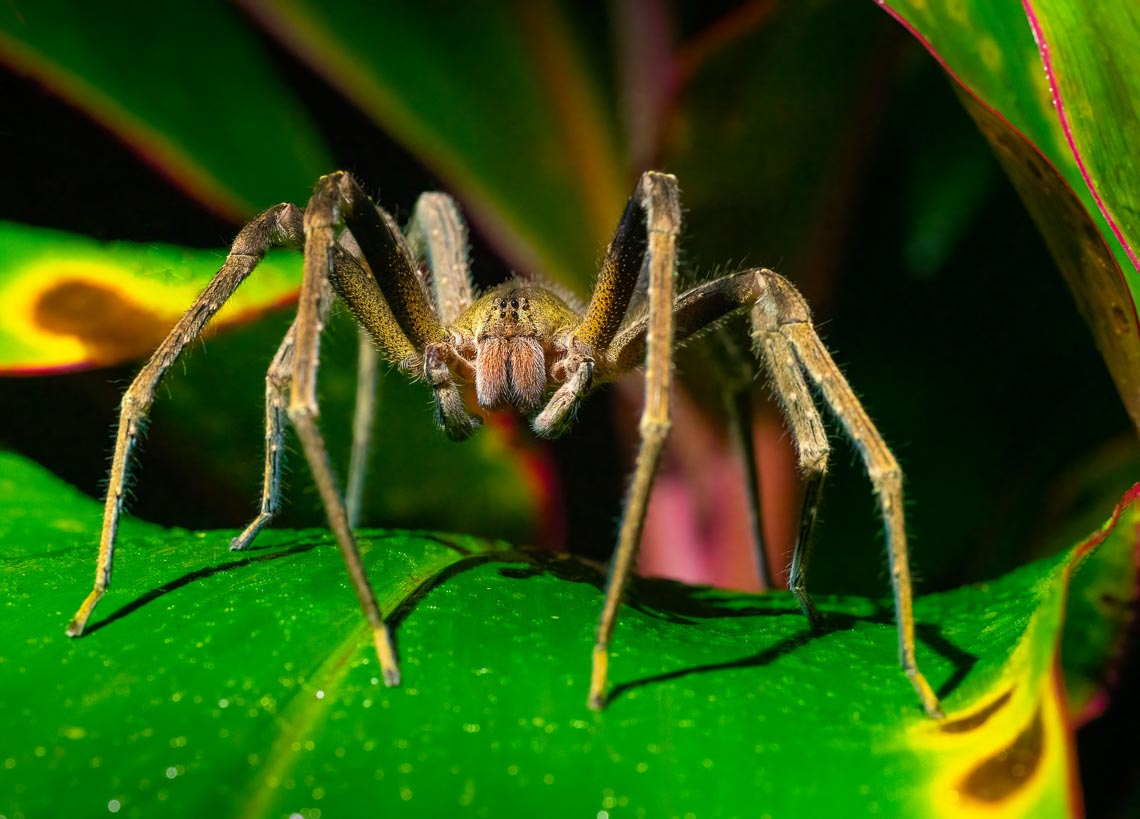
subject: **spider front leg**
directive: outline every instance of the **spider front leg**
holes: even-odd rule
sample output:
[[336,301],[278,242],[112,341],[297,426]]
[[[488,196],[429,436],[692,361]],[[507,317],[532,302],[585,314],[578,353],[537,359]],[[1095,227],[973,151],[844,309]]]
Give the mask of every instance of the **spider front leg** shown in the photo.
[[[426,297],[406,241],[389,215],[373,205],[351,176],[340,171],[320,179],[306,209],[304,220],[305,246],[304,271],[295,330],[294,360],[288,415],[297,432],[354,589],[371,629],[385,684],[396,685],[400,677],[392,641],[361,560],[343,496],[336,481],[317,420],[319,413],[316,391],[320,336],[331,297],[329,283],[382,350],[406,370],[423,366],[429,352],[447,344],[448,339],[438,315]],[[337,233],[346,228],[360,253],[361,265],[337,263]],[[438,392],[448,385],[432,383]]]
[[[431,332],[432,323],[439,324],[425,304],[414,301],[416,296],[423,299],[402,242],[348,174],[336,173],[320,179],[304,215],[305,252],[303,277],[295,329],[294,358],[288,415],[297,433],[356,594],[370,626],[384,681],[389,686],[399,684],[399,670],[392,641],[361,559],[344,500],[336,480],[318,422],[319,408],[316,392],[320,338],[332,295],[328,283],[334,286],[361,323],[390,353],[412,357],[416,351],[411,336]],[[393,274],[395,300],[387,300],[368,288],[378,282],[353,266],[336,266],[337,234],[344,226],[350,230],[371,269]]]
[[94,586],[75,614],[66,631],[72,637],[81,636],[96,605],[109,587],[112,575],[114,548],[133,448],[153,402],[157,386],[184,348],[200,334],[205,326],[262,259],[268,250],[275,247],[300,247],[303,236],[301,212],[291,204],[280,204],[262,213],[239,232],[222,267],[178,322],[136,377],[122,398],[119,424],[106,497]]
[[[605,359],[622,323],[644,261],[648,263],[649,305],[645,352],[645,402],[639,427],[641,440],[619,530],[618,542],[611,564],[593,652],[588,706],[597,711],[605,706],[608,671],[608,649],[641,538],[650,491],[671,422],[669,404],[672,379],[673,305],[676,241],[681,226],[679,196],[674,176],[650,171],[642,176],[626,209],[610,247],[585,316],[573,338],[586,350],[595,350]],[[563,417],[573,409],[580,394],[587,388],[596,362],[586,358],[571,375],[571,394],[561,398],[555,393]]]

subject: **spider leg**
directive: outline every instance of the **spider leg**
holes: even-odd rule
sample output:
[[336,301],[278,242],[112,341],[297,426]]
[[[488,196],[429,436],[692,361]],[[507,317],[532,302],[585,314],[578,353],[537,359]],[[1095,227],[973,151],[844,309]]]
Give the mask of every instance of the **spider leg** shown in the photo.
[[446,194],[435,192],[422,194],[418,199],[405,235],[413,258],[425,260],[431,273],[431,281],[438,318],[445,324],[453,323],[475,300],[468,264],[468,235],[466,226],[453,199]]
[[399,683],[399,670],[392,641],[364,567],[317,419],[319,412],[316,390],[320,336],[333,294],[325,282],[332,282],[360,318],[362,312],[375,318],[385,309],[393,324],[380,329],[387,339],[390,335],[397,352],[410,341],[409,335],[429,333],[434,316],[420,311],[428,305],[414,301],[423,295],[410,267],[404,268],[408,278],[400,284],[413,286],[414,291],[393,289],[399,309],[371,304],[372,313],[354,297],[360,294],[350,288],[368,279],[361,275],[343,275],[354,266],[345,265],[339,276],[335,260],[337,233],[343,223],[352,232],[366,259],[386,263],[402,251],[397,244],[369,234],[369,212],[380,230],[386,229],[377,213],[350,177],[342,173],[321,178],[307,207],[304,220],[305,242],[304,272],[295,328],[294,360],[288,414],[300,440],[324,506],[329,523],[348,570],[353,589],[369,623],[385,684],[391,686]]
[[231,540],[230,551],[239,551],[247,548],[260,531],[269,524],[280,508],[280,479],[284,450],[284,427],[296,331],[295,318],[279,347],[266,374],[266,443],[262,493],[259,513],[240,534]]
[[[553,394],[544,408],[532,421],[532,428],[540,437],[555,438],[566,432],[582,400],[592,384],[598,353],[607,349],[618,332],[633,297],[649,246],[646,208],[652,189],[667,184],[673,186],[675,197],[675,179],[662,174],[644,174],[625,208],[614,237],[607,250],[591,299],[581,323],[575,330],[565,363],[565,380]],[[643,355],[633,366],[640,366],[644,361]]]
[[[599,711],[605,704],[608,669],[608,648],[640,541],[650,491],[670,424],[669,402],[672,377],[672,353],[674,329],[673,301],[676,239],[680,229],[680,207],[676,181],[672,176],[651,172],[643,175],[631,201],[644,216],[649,278],[649,309],[646,328],[645,403],[640,423],[641,443],[620,526],[616,551],[611,563],[602,612],[596,634],[588,706]],[[641,266],[640,262],[619,265],[610,282],[600,276],[598,286],[608,285],[600,298],[610,300],[610,308],[595,311],[599,296],[596,290],[583,324],[593,331],[592,341],[608,346],[618,331],[621,316],[616,322],[607,310],[620,309],[624,312]],[[608,256],[632,260],[621,247],[615,255],[614,247],[625,242],[622,229],[633,221],[624,217]]]
[[[919,696],[926,713],[935,719],[943,715],[936,695],[917,666],[912,591],[905,531],[901,469],[813,328],[808,307],[792,284],[771,270],[757,269],[731,274],[700,285],[680,295],[674,305],[678,342],[745,308],[751,308],[752,332],[757,354],[768,368],[793,432],[806,482],[800,528],[789,584],[813,624],[819,620],[804,586],[816,513],[829,450],[826,437],[800,369],[808,375],[861,454],[880,505],[886,536],[898,631],[900,663]],[[608,381],[637,366],[646,349],[652,318],[641,318],[622,328],[614,340],[599,379]]]
[[[283,465],[285,424],[292,375],[297,320],[295,319],[282,341],[266,374],[266,446],[262,489],[259,513],[241,533],[231,540],[230,549],[234,551],[245,550],[280,510],[280,478]],[[375,385],[376,351],[371,337],[361,329],[362,336],[354,424],[354,441],[346,501],[354,529],[356,524],[352,511],[354,496],[359,510],[363,466],[357,451],[369,449],[366,437],[361,445],[361,436],[369,434],[375,411]],[[333,259],[340,279],[345,277],[344,267],[358,264],[346,251],[336,248]],[[326,307],[331,306],[331,300],[324,296],[320,303]],[[320,315],[320,320],[324,322],[328,315]]]
[[753,406],[751,388],[743,387],[727,395],[725,403],[732,435],[736,440],[744,472],[745,486],[749,512],[749,522],[757,558],[757,572],[761,587],[767,589],[772,588],[772,573],[768,558],[763,523],[758,463],[752,431]]
[[[902,472],[897,462],[812,327],[809,321],[796,321],[781,325],[780,333],[789,339],[800,362],[859,450],[880,504],[885,530],[898,627],[900,664],[917,692],[927,714],[933,718],[941,718],[942,712],[937,696],[917,665],[911,581],[907,551],[902,489]],[[814,511],[808,525],[814,524]]]
[[378,354],[373,339],[364,328],[360,327],[358,331],[358,356],[356,394],[354,410],[352,444],[345,500],[350,525],[354,530],[359,524],[363,500],[364,483],[371,446],[377,404],[378,374]]
[[752,429],[753,411],[752,393],[755,376],[755,362],[750,352],[741,347],[727,327],[722,324],[714,328],[710,341],[708,363],[719,372],[718,380],[722,385],[722,395],[730,436],[734,440],[741,459],[752,540],[757,560],[757,574],[762,588],[770,588],[772,576],[768,561],[763,528],[759,474]]
[[239,232],[222,267],[182,317],[136,377],[122,398],[120,416],[105,505],[94,586],[81,605],[67,628],[67,633],[74,638],[82,635],[93,610],[111,583],[115,539],[125,493],[131,453],[154,399],[157,385],[185,347],[199,335],[204,327],[272,247],[299,247],[303,239],[301,212],[290,204],[280,204],[262,213]]
[[773,391],[777,396],[791,426],[804,486],[799,529],[789,574],[788,585],[814,630],[822,627],[822,618],[807,592],[806,581],[813,543],[813,536],[822,486],[830,450],[825,429],[803,378],[791,342],[778,331],[756,329],[753,334],[757,352],[762,358],[770,375]]

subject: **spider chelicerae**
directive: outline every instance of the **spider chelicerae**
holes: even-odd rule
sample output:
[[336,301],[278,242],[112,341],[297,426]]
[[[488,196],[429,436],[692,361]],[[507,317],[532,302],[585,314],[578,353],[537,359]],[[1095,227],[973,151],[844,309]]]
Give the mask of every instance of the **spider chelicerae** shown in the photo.
[[[583,398],[595,387],[644,366],[645,402],[640,424],[641,439],[596,634],[588,705],[600,710],[606,702],[608,648],[639,543],[652,483],[669,428],[674,345],[733,314],[748,311],[755,353],[769,375],[794,437],[806,489],[788,583],[813,628],[822,620],[804,585],[814,525],[829,453],[827,437],[803,374],[807,375],[859,449],[882,510],[895,603],[901,664],[930,717],[942,715],[937,697],[916,665],[914,621],[899,466],[814,330],[807,305],[793,285],[772,270],[758,268],[725,275],[675,295],[676,244],[681,222],[677,181],[670,174],[643,173],[623,213],[584,312],[543,284],[514,278],[477,297],[467,269],[467,232],[453,200],[439,192],[421,195],[405,233],[387,212],[374,205],[351,175],[341,171],[320,178],[304,211],[286,202],[266,210],[240,231],[222,268],[179,321],[124,394],[109,482],[94,586],[67,629],[78,638],[111,580],[114,544],[131,452],[164,373],[272,247],[302,249],[305,262],[297,314],[270,366],[266,379],[267,451],[260,513],[230,545],[244,550],[279,509],[284,429],[290,421],[301,443],[355,591],[369,623],[386,685],[398,685],[400,674],[391,638],[360,558],[353,531],[359,512],[367,423],[357,424],[347,492],[341,495],[318,423],[317,381],[319,339],[335,296],[345,303],[362,329],[361,399],[368,401],[377,352],[432,389],[437,424],[451,440],[464,440],[481,426],[481,418],[466,409],[459,383],[474,381],[478,404],[487,409],[510,408],[530,416],[537,435],[552,438],[567,431]],[[630,309],[640,282],[647,280],[647,310]]]

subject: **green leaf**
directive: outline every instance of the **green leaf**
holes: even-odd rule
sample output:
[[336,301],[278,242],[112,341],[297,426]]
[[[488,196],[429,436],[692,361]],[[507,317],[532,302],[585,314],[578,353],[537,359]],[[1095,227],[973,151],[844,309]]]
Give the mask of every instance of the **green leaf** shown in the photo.
[[[1132,2],[1057,2],[993,3],[986,0],[929,3],[916,0],[876,0],[925,45],[960,87],[959,97],[995,151],[1041,231],[1098,343],[1134,424],[1140,425],[1140,323],[1137,318],[1140,279],[1134,247],[1139,229],[1133,203],[1140,190],[1140,177],[1127,144],[1135,128],[1140,89],[1134,64],[1140,45],[1140,16]],[[1053,105],[1058,96],[1066,113],[1063,117]]]
[[333,160],[316,129],[271,60],[265,48],[235,10],[221,2],[204,2],[168,8],[134,0],[108,8],[61,0],[0,9],[0,62],[32,77],[105,126],[149,163],[211,208],[238,223],[279,200],[304,201],[319,175],[333,170]]
[[[889,603],[856,598],[825,598],[829,629],[813,637],[788,594],[754,596],[645,580],[634,584],[614,641],[612,701],[601,715],[585,709],[593,626],[601,603],[602,574],[588,565],[465,537],[370,530],[361,535],[366,564],[396,631],[405,681],[395,690],[380,686],[369,640],[331,539],[323,531],[272,532],[249,554],[227,552],[228,533],[168,530],[128,520],[121,530],[115,587],[103,601],[88,637],[71,642],[62,627],[87,589],[99,523],[99,507],[26,461],[0,454],[0,538],[7,548],[0,580],[7,640],[0,662],[0,705],[6,715],[0,751],[0,812],[7,816],[51,814],[66,804],[69,815],[361,815],[424,815],[534,813],[553,815],[974,815],[983,808],[1008,816],[1065,816],[1077,799],[1069,769],[1072,737],[1057,666],[1068,593],[1094,594],[1136,578],[1136,489],[1101,531],[1085,544],[989,583],[917,600],[919,657],[950,712],[941,724],[925,718],[896,660],[896,635]],[[1077,611],[1081,633],[1119,637],[1126,623],[1086,607]],[[1075,674],[1105,665],[1099,637],[1082,648]]]
[[[196,250],[152,243],[100,242],[71,233],[0,222],[0,244],[4,249],[4,263],[0,270],[0,301],[6,308],[0,315],[0,375],[41,373],[54,370],[113,365],[151,354],[221,265],[227,251]],[[211,325],[213,329],[246,320],[295,299],[301,273],[300,254],[271,254],[228,302]]]
[[[1136,163],[1134,134],[1140,122],[1140,55],[1135,47],[1140,43],[1140,7],[1127,0],[1103,0],[1059,3],[1054,0],[1028,0],[1023,4],[1045,67],[1056,106],[1055,113],[1065,134],[1067,145],[1099,210],[1109,225],[1113,236],[1131,263],[1125,269],[1136,270],[1140,265],[1136,253],[1140,232],[1140,166]],[[1134,295],[1140,292],[1140,276],[1128,277]]]

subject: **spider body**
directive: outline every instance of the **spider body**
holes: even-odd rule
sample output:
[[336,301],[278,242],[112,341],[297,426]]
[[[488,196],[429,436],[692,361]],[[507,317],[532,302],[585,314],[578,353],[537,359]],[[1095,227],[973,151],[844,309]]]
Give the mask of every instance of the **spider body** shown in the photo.
[[[468,411],[460,384],[474,382],[477,405],[487,409],[511,408],[529,417],[536,434],[551,438],[568,430],[579,404],[595,386],[643,366],[646,386],[638,454],[625,504],[595,640],[588,704],[598,710],[606,703],[608,648],[640,540],[650,489],[669,429],[674,345],[735,313],[749,313],[755,353],[785,411],[804,478],[803,511],[788,584],[813,628],[822,621],[805,587],[814,525],[829,452],[827,437],[808,388],[806,374],[860,451],[882,512],[897,616],[900,662],[929,716],[941,716],[937,698],[917,666],[900,468],[814,330],[807,305],[791,283],[771,270],[757,268],[723,276],[675,295],[676,244],[681,221],[676,179],[660,172],[643,173],[621,217],[588,303],[583,309],[543,285],[515,278],[477,297],[467,269],[467,233],[453,200],[442,194],[423,194],[405,231],[368,198],[349,174],[339,172],[320,178],[305,210],[285,203],[266,210],[238,233],[225,264],[140,372],[124,396],[108,488],[94,587],[67,628],[70,636],[81,636],[96,604],[110,585],[114,546],[131,453],[162,376],[271,247],[287,247],[304,251],[304,270],[296,317],[266,374],[266,456],[260,513],[230,545],[244,550],[279,510],[284,429],[291,424],[298,437],[372,635],[386,685],[399,683],[399,669],[391,638],[362,563],[354,535],[374,404],[370,399],[378,353],[432,389],[436,424],[450,438],[461,441],[478,430],[482,419]],[[360,385],[347,492],[341,492],[321,434],[316,388],[320,336],[333,300],[340,298],[361,327]],[[749,435],[739,436],[749,469],[754,525],[758,519],[754,463]],[[631,309],[633,294],[645,283],[647,309]]]
[[477,300],[448,330],[459,364],[451,369],[456,376],[475,383],[479,406],[489,409],[512,407],[524,414],[532,412],[540,405],[549,382],[558,380],[565,368],[564,359],[573,331],[581,317],[567,302],[546,288],[513,280],[499,286]]

